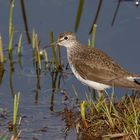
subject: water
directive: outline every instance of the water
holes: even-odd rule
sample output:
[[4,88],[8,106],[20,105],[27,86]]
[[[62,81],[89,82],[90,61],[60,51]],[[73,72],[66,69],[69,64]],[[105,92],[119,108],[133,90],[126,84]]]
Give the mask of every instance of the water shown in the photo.
[[[67,122],[63,119],[64,115],[58,115],[59,113],[64,112],[65,108],[74,111],[73,108],[76,104],[76,96],[73,91],[72,84],[76,88],[80,100],[84,100],[86,97],[85,93],[88,92],[88,88],[84,86],[73,76],[69,75],[65,77],[64,81],[60,79],[60,89],[53,93],[52,86],[52,78],[50,73],[46,72],[44,68],[40,75],[40,83],[37,78],[35,66],[33,62],[31,45],[27,42],[22,14],[21,12],[20,1],[15,0],[15,4],[13,16],[13,23],[15,31],[14,38],[14,46],[17,44],[20,32],[23,32],[22,51],[21,63],[22,67],[18,64],[16,46],[13,52],[13,61],[14,71],[9,70],[11,67],[6,50],[4,53],[7,59],[5,66],[5,70],[0,89],[0,108],[6,109],[7,115],[6,119],[0,116],[0,134],[6,133],[8,137],[13,133],[8,131],[7,127],[9,121],[12,121],[13,101],[13,93],[21,92],[21,98],[19,108],[19,113],[23,118],[20,128],[21,132],[21,139],[49,139],[47,140],[56,139],[65,139],[69,140],[78,138],[74,126],[66,133],[65,129],[67,129]],[[95,47],[100,48],[122,65],[128,70],[134,73],[139,73],[140,65],[139,61],[140,41],[139,37],[140,35],[140,7],[136,7],[133,2],[123,2],[121,3],[113,28],[111,25],[114,13],[117,6],[117,0],[113,0],[109,1],[104,1],[97,21],[97,25],[96,43]],[[30,37],[34,27],[39,37],[42,48],[50,42],[49,36],[49,32],[53,31],[55,40],[59,33],[66,31],[74,31],[75,20],[77,11],[78,1],[52,0],[31,0],[29,1],[24,1]],[[93,19],[94,19],[98,3],[98,0],[84,1],[84,7],[77,34],[78,38],[83,44],[87,44],[87,40],[89,36],[88,33],[92,24]],[[2,12],[0,12],[0,34],[2,35],[4,51],[7,47],[8,43],[8,35],[9,13],[10,2],[5,0],[0,0],[0,8]],[[61,54],[65,67],[67,63],[65,48],[61,48]],[[116,96],[119,98],[128,91],[120,89],[115,91],[120,93]],[[69,97],[69,101],[65,101],[65,96],[61,93],[64,89]],[[52,56],[52,52],[50,48],[47,51],[50,59]],[[56,83],[59,83],[59,75],[58,75]],[[10,73],[12,73],[12,79],[10,79]],[[78,110],[77,106],[76,110]]]

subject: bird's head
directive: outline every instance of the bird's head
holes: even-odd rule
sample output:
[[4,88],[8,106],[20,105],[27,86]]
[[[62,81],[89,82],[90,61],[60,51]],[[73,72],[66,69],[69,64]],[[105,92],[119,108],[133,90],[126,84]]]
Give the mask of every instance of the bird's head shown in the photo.
[[61,46],[63,46],[67,48],[70,48],[74,46],[74,44],[75,46],[77,42],[75,34],[71,32],[64,32],[66,33],[61,33],[59,36],[57,40],[57,44]]

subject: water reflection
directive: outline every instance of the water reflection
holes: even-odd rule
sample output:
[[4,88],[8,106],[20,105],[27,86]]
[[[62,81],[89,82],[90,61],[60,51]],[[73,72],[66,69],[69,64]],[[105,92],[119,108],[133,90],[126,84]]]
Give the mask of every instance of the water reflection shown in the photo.
[[58,91],[60,88],[61,75],[60,72],[56,71],[52,71],[51,74],[52,82],[51,86],[52,84],[52,92],[50,106],[50,110],[53,111],[54,111],[54,97],[57,89]]
[[36,105],[38,102],[39,94],[41,90],[40,80],[41,70],[39,67],[38,63],[36,63],[36,84],[35,97],[35,101]]
[[9,76],[10,80],[9,78],[10,86],[10,88],[12,96],[14,97],[14,96],[15,92],[14,94],[13,81],[13,73],[15,69],[14,70],[14,65],[12,53],[13,52],[9,53]]
[[1,64],[0,62],[0,85],[1,85],[4,73],[4,64]]

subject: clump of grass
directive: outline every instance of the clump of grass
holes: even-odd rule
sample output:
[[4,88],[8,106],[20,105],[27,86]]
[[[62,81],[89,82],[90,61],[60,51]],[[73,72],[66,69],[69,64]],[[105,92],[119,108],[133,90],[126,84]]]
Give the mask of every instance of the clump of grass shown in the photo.
[[[140,99],[135,97],[129,97],[129,96],[125,98],[118,102],[114,102],[116,101],[112,100],[113,98],[108,101],[104,99],[100,100],[99,100],[96,102],[87,100],[85,108],[83,110],[81,109],[81,118],[88,121],[86,121],[88,124],[88,129],[85,129],[84,127],[84,132],[88,135],[92,136],[93,137],[106,139],[107,138],[126,138],[132,140],[136,139],[137,140],[139,139],[140,135]],[[89,111],[87,113],[86,109],[87,110]]]

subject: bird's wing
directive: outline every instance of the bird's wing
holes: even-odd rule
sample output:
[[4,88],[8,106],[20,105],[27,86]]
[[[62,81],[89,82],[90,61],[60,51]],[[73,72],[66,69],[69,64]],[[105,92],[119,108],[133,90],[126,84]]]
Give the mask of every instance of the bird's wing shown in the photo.
[[140,85],[134,81],[126,79],[128,78],[126,77],[130,75],[125,76],[127,75],[124,74],[123,76],[123,72],[121,75],[117,73],[117,72],[112,69],[107,69],[107,68],[105,69],[99,66],[95,66],[93,63],[89,63],[89,60],[88,63],[84,62],[80,60],[76,59],[73,63],[73,65],[78,73],[80,74],[80,76],[86,80],[89,80],[105,84],[112,86],[119,86],[129,88],[134,88],[132,89],[139,88],[140,88]]
[[76,59],[73,64],[73,65],[78,73],[82,76],[81,77],[87,80],[89,80],[102,83],[106,84],[112,80],[116,79],[117,78],[117,74],[114,73],[106,69],[96,66],[93,65],[93,63],[90,64],[77,59]]

